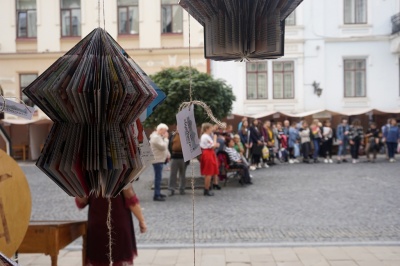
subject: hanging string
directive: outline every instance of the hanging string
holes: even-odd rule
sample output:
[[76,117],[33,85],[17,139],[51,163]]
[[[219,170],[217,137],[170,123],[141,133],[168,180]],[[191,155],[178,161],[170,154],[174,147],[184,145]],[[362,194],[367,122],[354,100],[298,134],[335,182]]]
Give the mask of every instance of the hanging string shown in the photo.
[[[196,264],[196,251],[195,230],[195,188],[194,183],[195,185],[194,170],[194,166],[192,162],[191,164],[191,180],[192,200],[192,226],[193,250],[193,254],[194,258],[193,265],[195,266]],[[191,55],[191,34],[190,15],[188,11],[188,22],[189,32],[188,30],[189,36],[189,86],[189,90],[190,102],[192,102],[192,76]]]
[[[112,233],[111,214],[112,207],[111,203],[111,199],[109,197],[108,200],[108,207],[107,218],[106,223],[108,231],[108,235],[109,243],[108,242],[109,251],[108,255],[109,259],[109,265],[112,266],[113,262],[112,257]],[[100,28],[101,21],[100,18],[101,11],[100,10],[101,6],[100,4],[100,0],[98,0],[98,27]],[[105,31],[105,11],[104,0],[103,1],[103,28]]]
[[112,207],[111,204],[111,200],[112,199],[108,198],[108,207],[107,220],[106,222],[108,230],[109,244],[108,242],[109,250],[109,255],[108,253],[109,259],[109,265],[112,266],[113,263],[112,258],[112,237],[111,232],[112,234],[111,216],[111,211]]
[[100,0],[98,0],[98,28],[100,28]]
[[104,0],[103,1],[103,26],[104,30],[106,30],[105,25],[105,11]]
[[209,118],[216,124],[221,128],[225,128],[226,126],[218,119],[214,116],[212,111],[210,107],[208,105],[201,101],[193,100],[192,81],[192,75],[191,54],[191,34],[190,15],[188,11],[188,20],[189,32],[188,30],[189,38],[189,93],[190,101],[188,102],[184,102],[180,105],[179,110],[180,111],[185,108],[189,107],[189,108],[193,105],[197,105],[202,107],[206,112]]

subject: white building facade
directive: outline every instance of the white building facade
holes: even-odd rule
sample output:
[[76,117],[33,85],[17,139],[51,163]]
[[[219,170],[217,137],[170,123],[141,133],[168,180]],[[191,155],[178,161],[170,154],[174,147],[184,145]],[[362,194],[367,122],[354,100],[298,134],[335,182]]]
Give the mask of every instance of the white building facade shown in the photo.
[[[0,5],[0,85],[5,96],[10,97],[22,98],[26,103],[30,104],[26,97],[22,94],[22,89],[28,85],[60,57],[94,29],[100,26],[106,30],[126,51],[147,74],[152,74],[169,67],[189,66],[189,22],[187,13],[179,6],[179,0],[109,0],[105,1],[89,0],[1,0]],[[207,72],[208,63],[204,56],[203,28],[195,19],[191,18],[190,25],[192,66],[203,72]],[[17,118],[7,114],[5,118]]]
[[[234,114],[249,115],[279,111],[290,113],[295,113],[323,109],[339,112],[350,110],[374,108],[383,110],[400,109],[399,59],[400,55],[399,15],[400,9],[400,0],[305,0],[290,16],[286,23],[285,56],[279,59],[255,62],[211,62],[211,71],[214,76],[225,80],[231,85],[237,98],[233,110]],[[314,82],[320,86],[313,86]]]

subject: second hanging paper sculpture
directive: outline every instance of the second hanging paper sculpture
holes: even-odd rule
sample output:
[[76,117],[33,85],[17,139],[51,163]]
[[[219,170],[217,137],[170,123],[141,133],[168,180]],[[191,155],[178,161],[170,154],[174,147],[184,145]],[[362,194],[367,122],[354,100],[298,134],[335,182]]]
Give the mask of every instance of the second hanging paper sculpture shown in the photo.
[[36,165],[43,171],[68,194],[72,196],[87,196],[91,193],[105,197],[114,197],[144,168],[139,155],[137,136],[143,132],[138,132],[137,125],[139,116],[156,97],[155,86],[146,75],[116,42],[112,37],[101,28],[96,28],[68,52],[60,58],[24,90],[25,94],[55,122]]
[[290,14],[303,0],[180,0],[179,4],[204,27],[205,57],[214,60],[241,60],[264,59],[275,59],[284,55],[284,42],[285,20]]

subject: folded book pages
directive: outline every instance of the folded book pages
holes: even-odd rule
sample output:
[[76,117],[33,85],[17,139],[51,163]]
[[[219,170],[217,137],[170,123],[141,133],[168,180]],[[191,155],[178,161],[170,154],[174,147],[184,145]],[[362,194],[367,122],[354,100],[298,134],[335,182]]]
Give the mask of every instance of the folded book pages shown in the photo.
[[144,169],[139,150],[138,135],[142,134],[139,117],[157,96],[156,86],[143,71],[116,42],[110,35],[101,28],[96,28],[68,52],[60,58],[23,91],[30,99],[55,122],[36,165],[69,195],[83,197],[92,193],[106,197],[114,197]]
[[204,27],[205,58],[224,61],[235,60],[246,60],[275,59],[284,55],[285,20],[303,0],[192,0],[180,0],[179,4]]

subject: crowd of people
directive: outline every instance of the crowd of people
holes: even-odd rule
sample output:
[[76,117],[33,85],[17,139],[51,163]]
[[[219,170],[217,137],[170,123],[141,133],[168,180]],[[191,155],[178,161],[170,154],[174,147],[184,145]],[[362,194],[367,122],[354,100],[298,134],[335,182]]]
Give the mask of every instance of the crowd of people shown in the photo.
[[[360,149],[364,151],[368,162],[375,163],[378,153],[385,152],[389,162],[395,162],[395,154],[400,152],[400,128],[395,118],[389,119],[386,124],[379,128],[375,122],[370,122],[369,127],[364,130],[359,119],[353,119],[350,125],[347,118],[343,118],[338,126],[333,128],[330,120],[320,121],[316,118],[309,124],[307,120],[275,122],[267,120],[262,122],[256,118],[249,123],[248,118],[243,118],[235,132],[232,125],[221,127],[208,123],[204,123],[201,128],[200,146],[203,154],[199,157],[201,175],[204,176],[204,196],[214,196],[212,190],[220,190],[221,188],[218,183],[221,176],[221,160],[220,153],[224,154],[229,162],[229,167],[240,170],[241,177],[239,181],[242,185],[249,185],[253,184],[250,172],[262,168],[268,168],[278,163],[286,164],[305,163],[309,164],[322,162],[327,163],[334,163],[334,149],[337,149],[336,163],[347,163],[347,151],[350,150],[351,162],[355,164],[359,162]],[[169,185],[170,196],[174,196],[179,174],[179,194],[185,194],[185,175],[188,162],[184,162],[180,140],[178,131],[168,136],[168,125],[160,124],[150,138],[150,142],[155,158],[153,165],[155,174],[154,201],[165,201],[166,195],[160,193],[161,175],[163,166],[169,161],[171,166]]]
[[[384,125],[379,129],[375,122],[370,122],[368,130],[364,130],[359,119],[354,119],[350,125],[347,118],[343,118],[337,127],[333,128],[330,120],[326,120],[322,122],[315,118],[310,125],[306,120],[295,121],[291,123],[287,120],[280,122],[273,123],[268,120],[261,124],[260,120],[254,119],[250,125],[246,117],[238,126],[238,136],[244,148],[243,152],[247,154],[252,166],[257,168],[268,167],[275,164],[275,159],[283,163],[317,163],[322,161],[325,163],[333,163],[333,148],[337,144],[337,163],[347,162],[346,155],[349,145],[353,164],[359,162],[360,147],[363,146],[366,154],[368,162],[374,163],[377,155],[382,149],[386,150],[388,162],[395,162],[395,154],[400,147],[400,129],[396,120],[392,118]],[[225,134],[232,134],[230,131]]]

